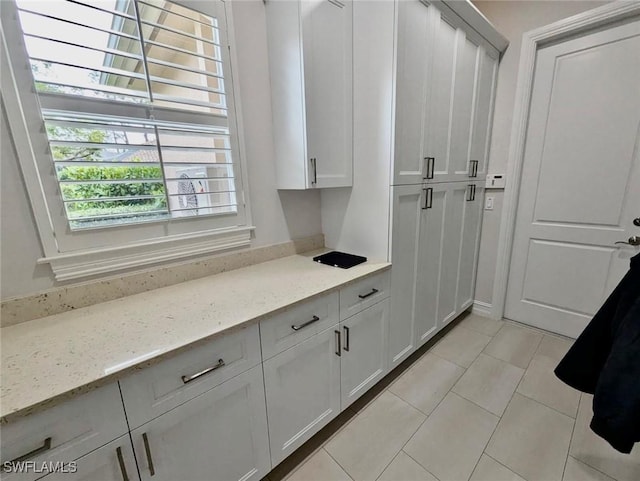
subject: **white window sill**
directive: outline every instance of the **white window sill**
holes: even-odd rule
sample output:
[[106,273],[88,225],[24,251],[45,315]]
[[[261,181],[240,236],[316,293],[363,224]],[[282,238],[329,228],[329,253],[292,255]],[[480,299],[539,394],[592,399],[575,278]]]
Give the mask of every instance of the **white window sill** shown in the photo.
[[113,247],[62,253],[54,256],[38,259],[38,264],[50,264],[56,279],[60,281],[74,280],[104,274],[115,273],[119,271],[177,260],[197,255],[210,254],[230,249],[250,246],[251,232],[255,227],[249,226],[243,226],[195,233],[170,236],[159,239]]

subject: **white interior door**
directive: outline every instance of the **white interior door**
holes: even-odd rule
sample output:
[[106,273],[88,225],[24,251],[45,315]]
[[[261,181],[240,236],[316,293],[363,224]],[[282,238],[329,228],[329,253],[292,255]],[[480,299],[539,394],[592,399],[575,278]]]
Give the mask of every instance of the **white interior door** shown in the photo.
[[640,227],[634,225],[634,219],[640,218],[640,54],[640,20],[630,22],[539,49],[537,54],[522,177],[505,311],[508,318],[574,337],[580,333],[628,268],[628,258],[639,252],[640,247],[615,243],[640,234]]

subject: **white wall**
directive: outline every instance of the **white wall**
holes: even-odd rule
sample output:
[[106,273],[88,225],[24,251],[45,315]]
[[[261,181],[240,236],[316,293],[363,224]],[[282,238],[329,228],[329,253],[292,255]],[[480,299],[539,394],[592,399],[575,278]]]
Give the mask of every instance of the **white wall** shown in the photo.
[[[259,0],[234,0],[233,5],[236,40],[232,48],[236,48],[238,60],[237,73],[241,98],[249,182],[248,188],[254,224],[256,228],[252,246],[263,246],[321,233],[320,194],[316,191],[297,191],[277,192],[276,187],[268,63],[266,41],[266,22],[263,2]],[[56,285],[48,265],[37,266],[36,261],[43,254],[29,204],[5,115],[3,110],[1,132],[1,163],[0,260],[0,286],[2,299],[34,293]]]
[[[602,5],[609,2],[597,1],[515,1],[494,0],[492,1],[473,1],[474,5],[486,16],[503,35],[509,39],[510,44],[501,61],[498,78],[489,167],[489,173],[506,173],[517,77],[521,43],[523,33]],[[495,197],[494,211],[484,211],[476,291],[476,300],[491,304],[497,254],[497,249],[502,211],[503,191],[494,191],[490,190],[486,193]]]

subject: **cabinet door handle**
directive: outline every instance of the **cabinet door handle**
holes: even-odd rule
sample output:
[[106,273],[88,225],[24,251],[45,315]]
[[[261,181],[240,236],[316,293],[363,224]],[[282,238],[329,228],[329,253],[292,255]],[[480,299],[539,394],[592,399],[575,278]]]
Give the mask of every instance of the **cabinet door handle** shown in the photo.
[[349,351],[350,341],[350,334],[349,336],[350,331],[349,327],[345,326],[343,326],[343,327],[345,334],[345,342],[344,351]]
[[372,289],[369,293],[362,295],[364,294],[359,294],[358,297],[363,300],[379,292],[379,290],[374,288],[372,288]]
[[472,184],[468,184],[467,196],[466,200],[468,201],[472,201],[473,199],[473,191],[474,185]]
[[223,359],[219,359],[216,365],[203,370],[194,374],[190,376],[186,376],[184,375],[180,377],[185,385],[186,384],[195,380],[220,368],[226,365]]
[[433,188],[424,188],[423,191],[425,195],[424,196],[424,203],[422,207],[423,210],[432,208],[433,190]]
[[335,335],[336,345],[336,349],[335,354],[340,357],[341,357],[341,338],[339,329],[334,331]]
[[297,331],[303,328],[320,320],[320,318],[319,317],[314,315],[312,319],[308,321],[298,325],[292,325],[291,328],[295,331]]
[[117,447],[116,452],[119,466],[122,476],[123,481],[129,481],[129,479],[128,475],[124,461],[121,447]]
[[478,171],[479,161],[477,160],[475,160],[474,174],[474,178],[477,177]]
[[[47,437],[43,442],[42,446],[37,448],[6,463],[13,467],[15,464],[20,463],[38,455],[51,449],[52,437]],[[5,463],[3,463],[2,471],[5,471]]]
[[475,201],[476,197],[476,193],[477,185],[475,184],[473,184],[473,199],[471,200]]
[[151,451],[148,439],[147,433],[146,432],[142,434],[143,441],[144,443],[145,453],[147,458],[149,471],[150,472],[150,476],[154,476],[155,474],[155,470],[151,453]]
[[435,157],[425,157],[425,160],[427,164],[427,170],[425,179],[433,179],[434,177],[435,161]]
[[469,177],[472,178],[478,177],[477,176],[479,160],[470,160],[469,173]]
[[315,185],[317,182],[317,159],[315,158],[311,158],[310,161],[312,165],[313,171],[313,176],[312,185]]

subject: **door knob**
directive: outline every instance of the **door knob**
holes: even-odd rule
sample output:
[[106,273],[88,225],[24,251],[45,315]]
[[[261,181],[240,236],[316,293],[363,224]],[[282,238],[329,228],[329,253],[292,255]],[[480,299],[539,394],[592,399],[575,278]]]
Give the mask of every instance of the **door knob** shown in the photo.
[[633,219],[633,224],[636,226],[640,227],[640,217]]
[[614,243],[616,244],[626,244],[634,246],[640,246],[640,236],[632,236],[626,241],[618,241]]

